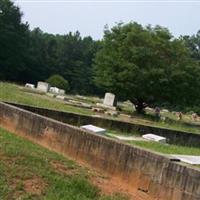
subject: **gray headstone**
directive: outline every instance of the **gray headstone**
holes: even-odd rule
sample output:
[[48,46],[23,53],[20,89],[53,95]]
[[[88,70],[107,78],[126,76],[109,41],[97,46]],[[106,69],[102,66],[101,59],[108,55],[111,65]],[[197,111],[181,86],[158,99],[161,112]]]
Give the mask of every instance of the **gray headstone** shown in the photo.
[[107,106],[116,106],[117,103],[115,95],[111,93],[106,93],[104,99],[103,104]]
[[183,162],[194,165],[200,165],[200,156],[196,156],[186,155],[171,155],[172,158],[175,158]]
[[59,94],[59,88],[55,87],[50,87],[49,92],[57,94]]
[[65,90],[61,89],[59,89],[59,94],[65,95],[63,94],[65,94]]
[[100,133],[105,133],[106,131],[107,130],[93,125],[83,125],[85,126],[81,126],[81,128],[92,132],[102,134]]
[[26,83],[25,86],[27,88],[35,89],[35,88],[34,84]]
[[166,143],[166,138],[158,135],[152,134],[146,134],[141,136],[143,137],[143,138],[147,140],[158,142],[162,143]]
[[41,82],[41,81],[37,83],[37,89],[43,92],[48,92],[50,87],[51,86],[47,83],[45,82]]

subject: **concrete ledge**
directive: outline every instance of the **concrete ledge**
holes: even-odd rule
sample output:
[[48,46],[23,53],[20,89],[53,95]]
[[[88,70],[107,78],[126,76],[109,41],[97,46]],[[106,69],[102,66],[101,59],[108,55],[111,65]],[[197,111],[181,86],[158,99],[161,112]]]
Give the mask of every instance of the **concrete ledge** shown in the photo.
[[118,177],[132,189],[137,195],[145,195],[148,199],[157,200],[200,200],[200,170],[191,168],[177,163],[172,162],[167,158],[161,155],[157,154],[138,148],[101,136],[90,133],[76,127],[45,117],[24,110],[4,103],[0,103],[0,126],[22,136],[30,139],[35,142],[59,152],[72,157],[76,160],[87,163],[93,167],[104,171],[114,176]]
[[200,145],[200,134],[197,134],[189,132],[178,131],[170,129],[154,127],[145,125],[137,124],[126,122],[98,117],[84,115],[73,113],[65,112],[43,108],[36,107],[25,105],[13,103],[8,103],[10,104],[41,115],[60,121],[69,124],[77,126],[81,126],[87,124],[92,124],[97,126],[124,132],[132,132],[136,131],[142,135],[144,134],[151,133],[159,135],[165,137],[169,139],[169,143],[174,144],[176,144],[188,146],[199,147]]

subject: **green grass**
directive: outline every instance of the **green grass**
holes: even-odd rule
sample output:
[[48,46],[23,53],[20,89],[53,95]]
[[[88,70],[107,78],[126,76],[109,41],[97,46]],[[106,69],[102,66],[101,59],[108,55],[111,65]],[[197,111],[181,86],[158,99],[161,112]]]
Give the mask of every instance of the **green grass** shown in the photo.
[[[65,104],[65,102],[56,99],[48,96],[44,94],[30,93],[30,91],[23,88],[15,84],[0,82],[0,101],[5,101],[24,104],[40,107],[54,109],[63,111],[76,113],[88,115],[93,115],[94,113],[89,109],[81,108]],[[132,118],[126,119],[130,122],[140,124],[152,126],[156,127],[167,128],[181,131],[197,133],[198,135],[200,132],[200,123],[195,123],[191,122],[188,118],[181,122],[177,121],[175,116],[171,113],[165,113],[164,115],[169,118],[171,122],[164,122],[160,121],[158,122],[153,119],[151,112],[146,115],[139,115],[132,113],[133,108],[129,105],[123,105],[121,102],[120,104],[124,112],[130,112],[133,116]],[[94,103],[99,102],[99,99],[94,97],[86,97],[86,99],[80,101]],[[106,115],[104,115],[105,118],[122,120],[124,119],[120,117],[116,118]],[[72,95],[67,95],[73,98],[77,99],[77,97]]]
[[129,143],[139,147],[146,148],[144,149],[150,150],[161,153],[166,154],[174,154],[191,155],[196,155],[200,156],[200,148],[194,147],[189,147],[177,145],[165,144],[157,143],[157,142],[139,141],[131,141]]
[[91,114],[93,114],[91,110],[85,109],[80,108],[67,105],[63,102],[47,96],[45,95],[38,94],[27,92],[26,92],[23,90],[18,86],[17,85],[3,82],[0,82],[0,101],[6,101],[24,104],[41,107],[48,108],[65,111],[78,113],[90,115]]
[[116,194],[112,196],[106,196],[100,195],[100,190],[95,186],[91,184],[90,179],[91,173],[85,168],[78,165],[72,161],[54,152],[52,152],[42,147],[8,132],[0,128],[0,200],[13,200],[17,199],[24,200],[121,200],[126,198]]
[[[134,140],[136,141],[126,141],[126,143],[132,144],[132,145],[140,147],[145,149],[154,151],[155,152],[166,154],[174,154],[191,155],[196,155],[200,156],[200,147],[193,147],[185,146],[170,144],[164,144],[156,142],[150,141],[145,141],[139,140],[141,141]],[[125,133],[122,134],[122,133],[118,131],[108,130],[108,133],[107,131],[106,136],[112,138],[116,138],[112,135],[121,135],[130,136],[141,137],[141,134],[137,133],[139,132]]]

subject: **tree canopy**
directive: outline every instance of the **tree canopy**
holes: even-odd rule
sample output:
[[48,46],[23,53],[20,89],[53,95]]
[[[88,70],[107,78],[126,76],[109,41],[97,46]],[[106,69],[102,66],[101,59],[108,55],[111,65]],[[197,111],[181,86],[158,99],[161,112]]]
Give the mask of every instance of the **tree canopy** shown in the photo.
[[178,104],[180,106],[195,104],[200,95],[200,93],[198,89],[200,84],[200,69],[190,57],[189,51],[185,46],[183,40],[174,39],[168,30],[159,26],[153,27],[150,26],[144,27],[136,23],[130,23],[128,24],[119,24],[110,30],[105,30],[103,44],[103,48],[97,53],[95,61],[96,76],[95,79],[97,84],[102,87],[117,94],[119,98],[128,99],[134,103],[138,111],[141,113],[146,105],[160,105],[164,103],[175,106]]
[[56,35],[45,33],[38,28],[30,31],[28,24],[22,22],[22,14],[17,6],[9,0],[1,0],[0,3],[0,67],[0,80],[11,81],[22,83],[30,82],[35,83],[40,80],[43,81],[54,74],[61,74],[65,79],[69,81],[70,87],[72,93],[80,93],[85,94],[97,92],[96,87],[93,81],[93,67],[92,65],[94,57],[99,47],[99,41],[94,41],[90,36],[86,37],[81,37],[79,32],[72,33],[70,32],[63,35]]
[[7,0],[1,0],[0,3],[0,53],[0,78],[1,80],[5,80],[16,81],[21,79],[21,73],[24,69],[25,68],[26,54],[28,47],[28,25],[23,23],[22,22],[21,20],[22,14],[17,6],[14,5],[11,1]]
[[23,14],[17,6],[9,0],[0,0],[0,80],[7,81],[12,81],[21,83],[43,81],[56,74],[60,74],[69,84],[71,93],[98,95],[106,91],[113,92],[118,95],[118,99],[129,99],[134,103],[138,111],[143,111],[144,107],[148,105],[153,106],[166,105],[174,107],[183,107],[187,106],[191,107],[199,105],[200,93],[198,89],[200,85],[200,31],[196,35],[188,36],[183,36],[179,38],[174,38],[168,29],[159,26],[151,27],[150,25],[145,27],[137,23],[133,22],[126,24],[121,23],[115,26],[111,29],[105,29],[104,38],[98,41],[93,40],[90,36],[82,37],[78,31],[74,33],[68,32],[62,35],[57,35],[45,33],[39,28],[30,30],[28,24],[22,21]]
[[66,91],[70,90],[69,89],[69,84],[67,80],[65,80],[62,76],[55,74],[57,75],[53,75],[46,80],[51,86],[56,87],[60,89],[64,89]]

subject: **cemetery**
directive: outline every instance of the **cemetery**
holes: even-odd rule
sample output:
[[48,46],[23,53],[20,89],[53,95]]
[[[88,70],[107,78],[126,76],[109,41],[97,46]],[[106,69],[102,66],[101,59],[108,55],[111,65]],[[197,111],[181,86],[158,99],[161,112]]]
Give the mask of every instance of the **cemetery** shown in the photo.
[[[0,200],[200,200],[200,37],[198,18],[199,12],[197,2],[169,1],[156,2],[148,1],[92,1],[88,2],[80,1],[40,1],[0,0],[0,188]],[[191,23],[185,23],[189,18]]]
[[[198,182],[200,148],[200,134],[195,132],[190,132],[154,126],[150,126],[142,123],[135,123],[128,117],[129,120],[121,120],[119,116],[121,111],[115,116],[109,115],[105,112],[116,112],[116,109],[111,108],[104,111],[104,106],[100,105],[101,100],[98,102],[87,101],[87,97],[80,97],[76,98],[66,95],[66,99],[61,99],[57,100],[56,97],[32,93],[33,96],[40,96],[50,102],[49,98],[56,103],[71,101],[70,106],[74,107],[73,112],[61,111],[51,108],[46,108],[42,106],[24,104],[24,102],[6,102],[10,104],[0,103],[0,126],[6,129],[41,145],[62,153],[76,160],[80,160],[87,163],[96,169],[102,170],[112,176],[117,177],[122,181],[131,186],[134,192],[132,194],[136,199],[143,195],[147,195],[148,197],[153,199],[158,197],[164,200],[166,195],[171,199],[177,199],[177,190],[182,199],[198,199],[199,194],[197,189],[199,182]],[[192,189],[180,186],[186,184],[185,179],[176,179],[176,172],[179,177],[187,175],[187,182],[190,178],[194,184]],[[80,107],[81,103],[90,104],[92,107]],[[103,109],[103,113],[97,111],[92,111],[92,108],[96,108]],[[159,180],[152,178],[157,176],[161,176],[161,173],[163,178]],[[109,106],[114,107],[118,105],[113,101]],[[77,109],[88,110],[81,114]],[[161,186],[165,191],[164,195],[160,193]],[[162,169],[165,165],[166,171],[159,171],[156,169]],[[24,95],[31,95],[22,90]],[[144,165],[144,169],[140,169],[140,165]],[[107,160],[101,161],[102,156]],[[175,182],[172,185],[167,182]],[[106,101],[104,97],[102,104]],[[79,107],[72,105],[79,104]],[[129,179],[124,179],[124,177],[129,177]],[[168,173],[173,174],[169,177]],[[105,157],[103,155],[111,155]],[[150,168],[146,166],[152,165]],[[131,180],[135,180],[133,184]],[[116,160],[118,161],[116,166]]]
[[[153,199],[159,198],[160,199],[166,199],[166,195],[170,199],[177,199],[177,190],[182,199],[198,199],[199,193],[199,184],[200,170],[197,168],[177,162],[177,157],[169,158],[165,156],[120,142],[116,140],[110,139],[102,135],[92,133],[71,125],[47,118],[4,103],[0,103],[0,126],[10,131],[22,136],[43,146],[45,146],[58,152],[61,152],[77,160],[80,160],[87,163],[95,168],[102,170],[113,176],[118,177],[129,185],[130,185],[136,196],[145,195]],[[190,184],[187,184],[189,180]]]

